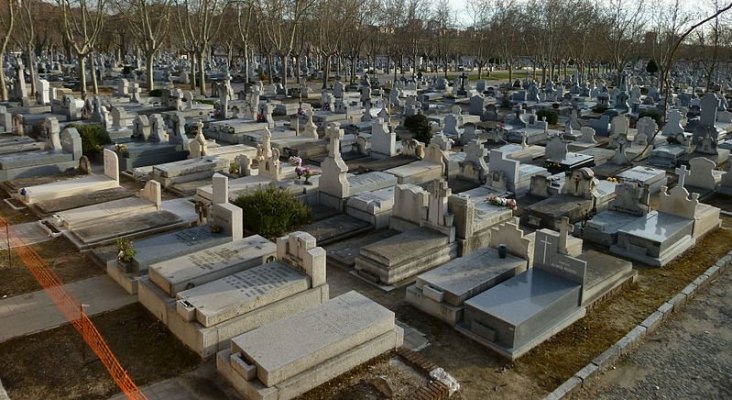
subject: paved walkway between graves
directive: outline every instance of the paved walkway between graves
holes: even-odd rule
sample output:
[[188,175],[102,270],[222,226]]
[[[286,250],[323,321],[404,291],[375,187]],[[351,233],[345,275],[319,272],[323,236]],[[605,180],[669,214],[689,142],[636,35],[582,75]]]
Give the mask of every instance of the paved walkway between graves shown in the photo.
[[688,302],[687,306],[644,340],[641,345],[618,363],[615,368],[601,374],[589,386],[572,395],[571,399],[596,399],[600,400],[631,399],[732,399],[732,298],[729,294],[732,289],[732,269],[727,269],[718,279]]
[[[150,400],[238,400],[242,398],[227,381],[216,371],[215,358],[205,362],[195,369],[179,376],[147,385],[141,387],[143,394]],[[118,393],[108,400],[124,400],[128,399],[122,393]]]
[[[10,339],[52,329],[64,324],[68,321],[43,290],[38,291],[7,298],[0,300],[0,343]],[[137,301],[136,296],[129,295],[110,278],[105,274],[65,285],[77,300],[88,306],[85,310],[89,316],[117,309]]]
[[[44,242],[53,239],[40,225],[37,221],[12,225],[11,237],[18,237],[22,242],[11,243],[12,247],[15,247],[19,245],[29,245]],[[6,250],[8,246],[7,236],[4,228],[0,230],[0,250]]]

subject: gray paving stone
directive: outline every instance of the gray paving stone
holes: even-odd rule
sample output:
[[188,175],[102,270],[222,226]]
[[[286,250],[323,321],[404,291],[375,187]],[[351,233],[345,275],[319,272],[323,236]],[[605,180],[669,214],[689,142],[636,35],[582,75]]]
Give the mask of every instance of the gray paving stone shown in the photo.
[[576,377],[571,377],[560,386],[547,396],[543,400],[558,400],[563,398],[570,393],[581,384],[581,380]]
[[0,382],[0,400],[10,400],[10,399],[2,384],[1,380]]
[[621,354],[624,354],[634,347],[646,333],[646,329],[642,326],[637,326],[615,344],[620,347]]
[[682,289],[681,293],[685,294],[687,297],[688,298],[692,296],[693,296],[696,291],[698,286],[692,282],[683,289]]
[[708,277],[713,278],[717,276],[721,272],[721,268],[719,266],[715,265],[707,269],[704,274],[710,276]]
[[618,359],[621,354],[621,349],[616,343],[592,360],[592,363],[596,365],[601,368],[607,367],[612,364]]
[[640,326],[643,326],[648,333],[654,330],[659,326],[663,319],[664,314],[660,311],[656,311],[649,315],[646,319],[640,323]]
[[669,299],[669,303],[673,305],[673,308],[674,312],[681,310],[684,306],[687,300],[687,296],[683,293],[677,293],[670,301]]
[[596,364],[592,363],[589,363],[583,368],[574,375],[582,381],[582,385],[584,386],[586,380],[592,376],[599,368]]
[[673,304],[668,301],[659,306],[657,310],[663,314],[663,319],[667,318],[672,314],[673,310]]
[[696,278],[692,283],[696,285],[697,287],[702,288],[706,286],[710,281],[710,277],[705,273]]

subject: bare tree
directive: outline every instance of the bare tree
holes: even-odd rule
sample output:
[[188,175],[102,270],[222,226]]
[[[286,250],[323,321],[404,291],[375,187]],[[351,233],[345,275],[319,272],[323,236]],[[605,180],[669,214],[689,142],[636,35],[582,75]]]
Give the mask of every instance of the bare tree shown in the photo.
[[[0,6],[7,11],[7,12],[0,13],[0,27],[2,27],[5,35],[0,43],[0,59],[3,59],[9,42],[14,29],[17,3],[13,0],[0,0]],[[0,67],[0,87],[1,97],[3,101],[9,100],[8,91],[5,74],[4,67]]]
[[609,29],[607,36],[608,47],[610,51],[610,57],[613,66],[618,73],[616,84],[620,84],[621,73],[628,62],[634,57],[637,44],[640,40],[640,36],[644,33],[644,27],[646,22],[645,1],[637,1],[633,7],[628,0],[611,0],[609,6],[606,10],[607,25]]
[[139,44],[145,57],[146,84],[149,91],[154,90],[154,74],[153,67],[155,55],[158,53],[163,42],[163,38],[167,35],[170,24],[171,6],[172,0],[116,0],[116,4],[119,12],[125,16],[128,23],[129,29]]
[[[83,0],[74,1],[68,0],[57,0],[62,9],[64,26],[64,31],[67,42],[72,48],[79,60],[79,65],[81,85],[81,94],[84,99],[87,94],[86,69],[86,61],[89,55],[92,54],[95,45],[103,26],[105,14],[104,11],[107,4],[107,0],[98,0],[90,2]],[[94,78],[93,92],[98,95],[98,87]],[[92,70],[93,78],[95,76]]]
[[245,82],[249,83],[250,56],[251,38],[252,24],[255,8],[254,0],[246,0],[242,2],[239,2],[237,6],[237,25],[238,31],[242,44],[242,49],[244,53],[244,64]]
[[[490,0],[475,0],[467,3],[467,10],[472,20],[472,30],[473,34],[471,42],[474,56],[478,65],[478,79],[482,79],[482,73],[487,61],[490,56],[488,46],[498,41],[489,40],[492,26],[491,21],[495,14],[494,6],[495,2]],[[503,40],[511,40],[507,38]]]
[[25,56],[29,72],[31,85],[31,93],[35,93],[36,89],[36,73],[34,51],[35,53],[35,20],[34,15],[36,11],[36,6],[37,0],[18,0],[19,11],[19,26],[20,28],[15,36],[18,47],[22,49]]
[[655,17],[655,42],[653,48],[653,52],[654,58],[658,61],[661,68],[661,74],[666,75],[663,69],[667,64],[671,65],[670,61],[673,57],[675,52],[674,49],[679,36],[692,20],[693,16],[688,12],[683,9],[680,0],[674,0],[673,2],[663,1],[657,1],[653,7],[653,14]]
[[356,65],[361,54],[365,43],[371,33],[368,28],[376,22],[375,17],[378,11],[378,2],[373,0],[364,2],[353,0],[349,0],[348,6],[345,10],[346,22],[350,28],[345,30],[343,44],[345,56],[348,58],[351,70],[351,83],[355,83],[356,69]]
[[315,41],[317,45],[315,49],[317,55],[321,58],[323,66],[323,74],[322,89],[327,88],[332,63],[333,59],[338,53],[345,28],[344,23],[340,19],[344,17],[341,12],[340,1],[336,0],[325,0],[319,2],[316,6],[315,13],[319,15],[327,15],[327,18],[323,18],[315,24]]
[[224,18],[217,18],[224,1],[214,0],[176,0],[177,22],[184,42],[184,46],[191,52],[199,68],[199,76],[200,94],[206,96],[205,71],[205,57],[210,49],[211,41],[218,31]]
[[260,2],[260,12],[264,20],[262,25],[264,33],[273,46],[279,53],[282,64],[281,78],[283,86],[287,85],[287,71],[291,55],[294,48],[297,29],[302,22],[309,9],[315,4],[315,0],[264,0]]
[[519,41],[520,30],[519,25],[520,18],[519,8],[514,0],[499,0],[494,2],[495,10],[492,20],[493,34],[503,39],[497,41],[499,54],[505,64],[508,71],[508,79],[510,83],[513,79],[513,68],[517,54],[517,44]]

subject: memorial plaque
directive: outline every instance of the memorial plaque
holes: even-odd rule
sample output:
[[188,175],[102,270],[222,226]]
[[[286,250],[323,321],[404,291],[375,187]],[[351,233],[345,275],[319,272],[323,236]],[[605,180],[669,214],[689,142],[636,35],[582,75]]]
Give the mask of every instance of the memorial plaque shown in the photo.
[[260,236],[256,235],[214,247],[154,264],[149,267],[151,280],[168,294],[172,296],[180,291],[197,286],[260,264],[267,256],[275,254],[276,248],[275,244]]
[[357,292],[351,291],[328,301],[319,306],[259,328],[232,339],[232,347],[241,353],[247,361],[256,365],[258,378],[266,387],[271,387],[342,353],[394,329],[394,313]]
[[250,311],[276,302],[292,295],[308,289],[308,277],[283,263],[273,262],[265,264],[227,276],[192,289],[186,290],[178,293],[178,300],[186,302],[196,310],[196,319],[205,326],[211,326],[246,313]]

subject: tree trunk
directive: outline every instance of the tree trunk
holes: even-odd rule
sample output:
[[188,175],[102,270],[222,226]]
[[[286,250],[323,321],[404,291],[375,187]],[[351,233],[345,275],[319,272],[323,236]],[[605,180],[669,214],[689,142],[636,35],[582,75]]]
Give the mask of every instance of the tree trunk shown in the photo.
[[356,76],[356,64],[355,57],[350,57],[351,66],[351,81],[350,79],[351,84],[355,84],[356,80],[355,78]]
[[[392,85],[392,87],[394,87],[397,81],[397,69],[396,62],[394,62],[394,81]],[[390,60],[391,62],[391,57]],[[394,61],[396,61],[395,59]]]
[[94,95],[98,95],[99,94],[97,77],[96,69],[94,63],[94,58],[92,55],[92,61],[90,65],[91,78],[92,78],[93,91]]
[[508,80],[510,85],[512,85],[512,80],[513,82],[512,75],[512,63],[509,62],[508,65]]
[[542,84],[546,83],[547,75],[547,69],[546,65],[542,65],[542,80],[541,84]]
[[199,51],[197,55],[198,55],[199,65],[199,74],[200,90],[200,94],[205,97],[207,96],[206,91],[205,76],[204,59],[205,55],[205,51]]
[[301,56],[298,54],[295,58],[295,73],[296,83],[299,85],[301,82]]
[[284,54],[281,56],[282,62],[282,69],[281,78],[282,84],[286,91],[287,87],[288,77],[288,73],[287,69],[289,61],[289,54]]
[[322,89],[327,89],[327,84],[329,76],[329,69],[331,57],[329,54],[328,56],[324,56],[323,77]]
[[145,63],[146,77],[148,92],[154,91],[154,81],[153,60],[153,56],[150,52],[146,52],[146,59]]
[[34,60],[33,48],[32,44],[29,44],[27,52],[27,59],[29,71],[31,86],[31,94],[35,97],[36,89],[36,70]]
[[190,77],[191,81],[191,90],[194,92],[197,86],[197,77],[196,72],[197,60],[195,56],[195,53],[191,52],[189,56],[191,67]]
[[244,66],[245,82],[246,84],[250,83],[250,76],[249,72],[250,64],[250,58],[248,44],[245,40],[244,45]]
[[82,99],[86,99],[87,91],[87,84],[85,71],[86,67],[86,56],[82,56],[80,55],[78,56],[79,60],[79,66],[81,77],[80,75],[81,85],[81,95]]
[[[5,101],[9,100],[8,93],[8,89],[6,84],[4,68],[0,68],[0,100],[1,98],[4,102]],[[0,59],[4,57],[4,53],[0,53]]]
[[266,56],[267,61],[268,77],[268,81],[270,85],[273,83],[273,78],[272,73],[273,75],[272,68],[272,56],[271,54],[267,54],[267,58]]

